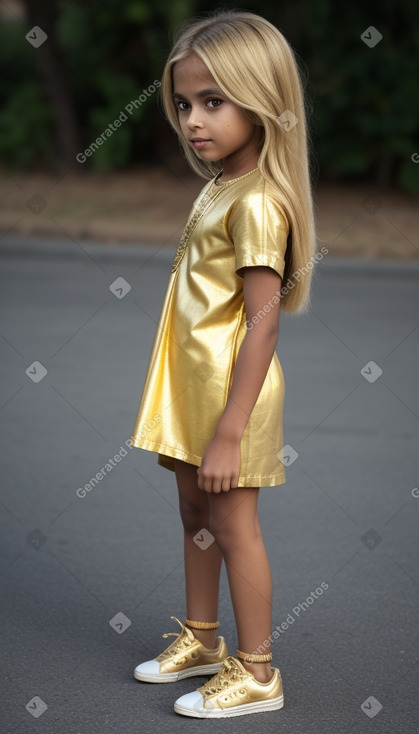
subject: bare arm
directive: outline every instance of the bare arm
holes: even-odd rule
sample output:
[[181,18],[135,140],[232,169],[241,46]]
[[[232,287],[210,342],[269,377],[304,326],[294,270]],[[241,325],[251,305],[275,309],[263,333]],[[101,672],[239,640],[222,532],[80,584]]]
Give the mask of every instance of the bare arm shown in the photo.
[[[217,426],[215,433],[206,450],[201,466],[198,470],[198,487],[204,491],[217,493],[236,487],[240,471],[240,443],[251,413],[259,395],[275,350],[279,333],[279,319],[280,303],[275,303],[279,298],[274,299],[281,287],[281,278],[272,268],[261,266],[244,268],[243,294],[247,321],[251,322],[258,312],[263,312],[262,318],[258,318],[252,329],[248,329],[240,347],[235,367],[231,389],[225,408]],[[272,305],[266,313],[262,309],[270,300]]]

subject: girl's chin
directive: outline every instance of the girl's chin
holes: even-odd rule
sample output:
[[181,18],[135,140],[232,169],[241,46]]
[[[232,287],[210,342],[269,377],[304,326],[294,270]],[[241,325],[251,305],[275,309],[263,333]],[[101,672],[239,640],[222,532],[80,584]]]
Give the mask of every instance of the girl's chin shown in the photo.
[[223,159],[219,157],[215,157],[214,154],[205,153],[204,151],[195,151],[195,153],[199,159],[201,159],[205,161],[205,162],[216,163],[221,160]]
[[204,158],[208,160],[214,159],[214,151],[209,151],[204,148],[205,149],[195,149],[195,153],[200,157]]

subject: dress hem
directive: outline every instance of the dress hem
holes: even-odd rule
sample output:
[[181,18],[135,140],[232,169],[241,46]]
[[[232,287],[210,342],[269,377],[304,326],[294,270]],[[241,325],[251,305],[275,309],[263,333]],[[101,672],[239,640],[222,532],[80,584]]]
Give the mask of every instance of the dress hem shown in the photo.
[[[135,443],[135,437],[132,437],[132,446],[138,448],[156,453],[158,454],[158,464],[164,468],[175,472],[173,459],[178,459],[199,467],[202,462],[202,457],[197,456],[183,449],[168,446],[164,444],[158,444],[148,441],[144,441],[141,443]],[[239,476],[238,487],[267,487],[280,486],[286,482],[285,471],[277,475],[263,476]]]

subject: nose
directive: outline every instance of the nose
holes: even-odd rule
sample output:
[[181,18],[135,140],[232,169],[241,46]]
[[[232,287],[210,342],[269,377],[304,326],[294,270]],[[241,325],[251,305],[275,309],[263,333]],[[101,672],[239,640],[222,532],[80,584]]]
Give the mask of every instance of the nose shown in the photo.
[[192,130],[196,128],[202,128],[203,126],[199,116],[199,112],[198,108],[191,107],[190,113],[188,117],[187,122],[188,127]]

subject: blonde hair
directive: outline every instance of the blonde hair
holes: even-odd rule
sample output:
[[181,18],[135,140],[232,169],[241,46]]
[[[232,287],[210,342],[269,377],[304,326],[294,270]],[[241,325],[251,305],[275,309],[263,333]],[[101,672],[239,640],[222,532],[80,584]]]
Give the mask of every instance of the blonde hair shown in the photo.
[[[207,162],[199,159],[182,134],[178,119],[178,112],[173,100],[173,85],[172,70],[175,63],[194,53],[203,61],[219,87],[228,98],[243,109],[245,113],[254,123],[263,127],[262,139],[258,167],[262,176],[271,183],[272,195],[287,216],[291,235],[291,247],[287,248],[281,292],[281,308],[289,313],[306,311],[310,302],[311,278],[315,262],[316,243],[308,148],[308,137],[302,84],[293,51],[281,32],[267,20],[250,12],[228,10],[215,13],[203,20],[195,20],[182,30],[171,51],[163,72],[160,93],[164,111],[169,122],[176,132],[188,163],[197,174],[208,179],[213,178],[222,168],[222,162]],[[299,121],[287,131],[278,119],[286,111],[291,111]]]

